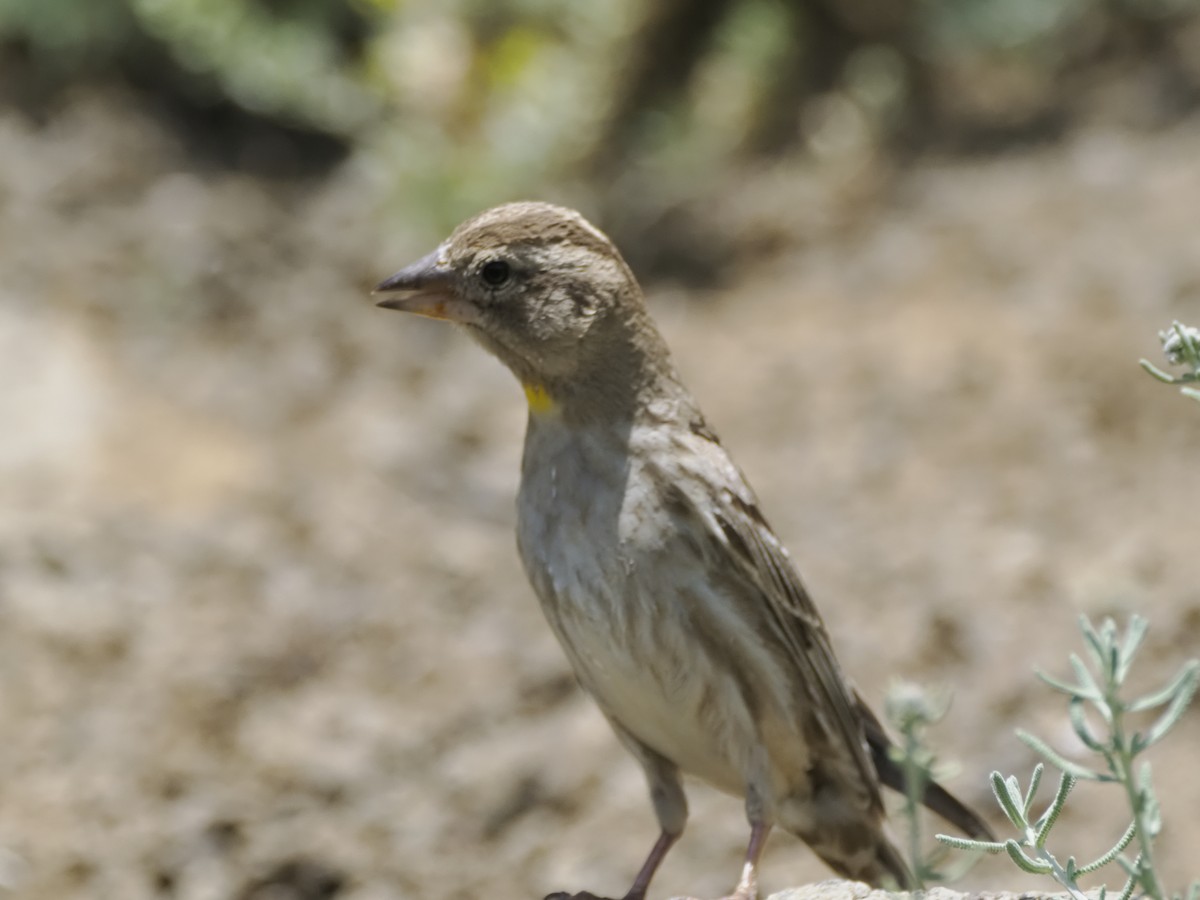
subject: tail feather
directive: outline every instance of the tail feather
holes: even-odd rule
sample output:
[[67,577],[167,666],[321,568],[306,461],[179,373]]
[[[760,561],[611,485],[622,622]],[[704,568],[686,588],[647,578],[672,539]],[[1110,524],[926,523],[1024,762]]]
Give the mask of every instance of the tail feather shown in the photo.
[[[994,836],[988,825],[971,809],[936,782],[930,782],[925,787],[921,801],[923,805],[974,840],[995,840]],[[868,746],[881,783],[894,790],[901,792],[906,790],[903,771],[891,757],[889,751],[893,744],[878,719],[861,698],[856,696],[865,731]]]

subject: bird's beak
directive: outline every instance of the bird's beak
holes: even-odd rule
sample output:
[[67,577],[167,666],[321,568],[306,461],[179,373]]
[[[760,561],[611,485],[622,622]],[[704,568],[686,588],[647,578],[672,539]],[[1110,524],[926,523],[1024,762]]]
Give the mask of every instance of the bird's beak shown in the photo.
[[469,321],[470,315],[469,305],[455,296],[453,289],[453,272],[442,262],[440,248],[402,269],[376,286],[374,294],[386,293],[394,295],[377,302],[377,307],[409,312],[432,318],[461,322]]

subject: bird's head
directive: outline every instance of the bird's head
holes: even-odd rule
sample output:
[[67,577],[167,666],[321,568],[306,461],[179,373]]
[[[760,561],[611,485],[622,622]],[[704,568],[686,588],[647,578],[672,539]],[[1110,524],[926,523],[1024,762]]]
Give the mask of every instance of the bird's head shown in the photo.
[[[461,224],[436,250],[382,282],[375,290],[390,295],[377,305],[450,321],[464,327],[520,378],[533,406],[540,395],[548,404],[586,387],[611,390],[622,379],[635,381],[643,358],[665,359],[665,349],[645,310],[638,284],[611,240],[574,210],[543,203],[520,201],[490,209]],[[603,371],[616,365],[621,372]]]

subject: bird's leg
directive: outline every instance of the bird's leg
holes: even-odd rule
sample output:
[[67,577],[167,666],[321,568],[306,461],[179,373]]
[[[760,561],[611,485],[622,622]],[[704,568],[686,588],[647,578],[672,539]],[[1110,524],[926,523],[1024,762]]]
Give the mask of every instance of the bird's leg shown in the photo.
[[757,878],[758,863],[774,820],[769,790],[764,786],[768,784],[768,763],[761,745],[752,759],[753,766],[752,775],[746,787],[745,806],[747,818],[751,828],[742,874],[733,895],[725,900],[756,900],[758,891]]
[[[653,876],[669,850],[681,835],[663,830],[623,900],[643,900]],[[543,900],[607,900],[586,891],[573,894],[559,892],[549,895]]]
[[756,900],[758,891],[757,880],[757,871],[759,859],[765,846],[767,838],[772,827],[771,823],[759,821],[751,823],[751,833],[742,874],[734,893],[728,900]]
[[[617,734],[642,765],[657,819],[661,829],[660,835],[623,900],[643,900],[652,878],[668,852],[683,833],[688,814],[686,797],[683,791],[678,771],[674,764],[642,744],[611,717],[610,723]],[[548,895],[544,900],[605,900],[585,891],[571,895],[563,892]]]
[[673,834],[664,830],[659,837],[629,890],[623,900],[643,900],[651,880],[669,850],[681,835],[677,833]]
[[647,748],[637,744],[636,754],[643,766],[656,816],[662,829],[659,837],[623,900],[642,900],[654,875],[667,853],[681,835],[687,819],[687,803],[680,782],[677,768],[665,759]]
[[[751,821],[751,834],[745,857],[745,861],[742,874],[734,893],[720,900],[757,900],[757,872],[758,862],[772,826],[771,822],[759,821]],[[674,900],[700,900],[694,897],[679,897]]]

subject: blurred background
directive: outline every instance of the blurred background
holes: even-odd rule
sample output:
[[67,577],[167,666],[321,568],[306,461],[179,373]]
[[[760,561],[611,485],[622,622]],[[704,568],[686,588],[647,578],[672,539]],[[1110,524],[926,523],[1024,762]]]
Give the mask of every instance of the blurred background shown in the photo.
[[[373,309],[369,287],[434,245],[460,218],[507,199],[534,198],[574,204],[612,234],[638,273],[685,376],[749,476],[821,605],[847,668],[875,706],[896,676],[955,689],[952,710],[934,735],[958,794],[989,811],[988,771],[1027,773],[1033,758],[1011,734],[1019,724],[1076,753],[1062,703],[1033,681],[1033,665],[1062,675],[1080,614],[1150,617],[1142,681],[1160,680],[1200,647],[1195,518],[1200,413],[1136,367],[1171,320],[1200,321],[1200,1],[1188,0],[598,0],[573,5],[526,0],[0,0],[0,891],[20,898],[226,899],[534,898],[560,888],[622,894],[657,833],[639,773],[576,687],[521,575],[512,540],[513,505],[524,413],[520,393],[499,366],[453,329]],[[691,828],[658,877],[653,895],[722,895],[737,880],[746,834],[740,803],[695,787]],[[1169,887],[1196,873],[1199,711],[1153,753],[1167,825],[1159,846]],[[1125,827],[1121,800],[1103,785],[1080,788],[1057,832],[1080,857],[1104,849]],[[762,884],[770,890],[828,875],[800,843],[779,834],[768,849]],[[1026,890],[1046,885],[993,860],[973,871],[965,886]]]

